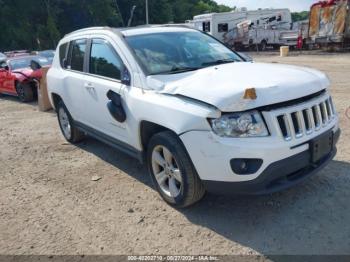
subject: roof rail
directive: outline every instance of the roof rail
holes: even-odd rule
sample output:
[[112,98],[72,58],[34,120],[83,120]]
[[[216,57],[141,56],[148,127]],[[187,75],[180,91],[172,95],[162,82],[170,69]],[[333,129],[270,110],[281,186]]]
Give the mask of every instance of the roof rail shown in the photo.
[[151,28],[155,28],[170,27],[174,27],[187,28],[194,29],[188,25],[182,24],[150,24],[148,25],[140,25],[131,27],[113,28],[113,30],[122,31],[130,30],[134,29]]
[[182,24],[165,24],[161,26],[164,27],[176,27],[187,28],[191,28],[190,25]]
[[65,35],[65,37],[73,34],[87,31],[94,30],[111,30],[113,29],[107,26],[102,27],[102,26],[100,27],[92,27],[80,29],[69,33]]
[[107,26],[103,27],[92,27],[80,29],[72,32],[65,35],[65,37],[69,36],[73,34],[87,31],[94,30],[100,30],[117,31],[123,31],[133,29],[147,28],[172,27],[191,28],[190,26],[182,24],[151,24],[149,25],[141,25],[132,27],[128,27],[112,28]]

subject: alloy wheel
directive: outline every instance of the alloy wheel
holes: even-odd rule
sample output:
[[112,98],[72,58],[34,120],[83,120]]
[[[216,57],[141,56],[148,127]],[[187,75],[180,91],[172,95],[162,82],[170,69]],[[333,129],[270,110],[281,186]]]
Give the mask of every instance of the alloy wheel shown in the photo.
[[64,136],[68,139],[70,139],[71,135],[71,127],[68,116],[65,110],[61,107],[59,110],[59,119],[60,125],[64,134]]
[[183,183],[182,175],[178,165],[175,158],[171,152],[164,146],[159,145],[154,148],[152,154],[152,167],[154,176],[159,186],[163,193],[170,197],[175,198],[180,194],[182,189]]
[[19,84],[17,84],[16,88],[17,94],[20,100],[23,101],[25,100],[25,94],[23,85]]

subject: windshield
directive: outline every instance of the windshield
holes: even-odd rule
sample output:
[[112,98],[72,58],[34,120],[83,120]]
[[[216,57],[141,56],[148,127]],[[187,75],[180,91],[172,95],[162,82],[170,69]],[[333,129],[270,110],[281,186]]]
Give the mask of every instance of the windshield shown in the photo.
[[12,60],[9,62],[11,70],[15,70],[27,68],[30,68],[30,62],[33,60],[37,62],[42,66],[46,66],[51,64],[49,60],[47,58],[43,57],[26,57],[24,58],[20,58]]
[[195,31],[189,32],[178,32],[158,33],[132,36],[126,37],[126,41],[134,52],[138,60],[149,75],[178,73],[195,70],[206,67],[224,63],[241,62],[242,60],[239,56],[221,43],[208,35]]

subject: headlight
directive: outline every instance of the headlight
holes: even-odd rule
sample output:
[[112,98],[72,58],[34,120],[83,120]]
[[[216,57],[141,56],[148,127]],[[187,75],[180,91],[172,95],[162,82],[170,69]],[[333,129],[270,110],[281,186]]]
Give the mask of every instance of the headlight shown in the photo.
[[263,120],[261,114],[257,111],[249,111],[251,112],[236,113],[225,115],[217,119],[210,120],[214,133],[222,137],[236,137],[240,138],[247,137],[265,137],[269,135],[269,133]]

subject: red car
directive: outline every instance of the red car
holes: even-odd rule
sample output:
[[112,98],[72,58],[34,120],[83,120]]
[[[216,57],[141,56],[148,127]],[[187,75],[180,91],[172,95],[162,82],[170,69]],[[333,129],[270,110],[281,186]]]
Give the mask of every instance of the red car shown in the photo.
[[24,56],[20,57],[16,57],[8,58],[7,60],[0,62],[0,94],[4,94],[16,96],[23,102],[31,102],[36,98],[37,94],[37,82],[42,76],[41,70],[33,71],[30,66],[32,61],[36,62],[41,66],[46,66],[51,64],[47,58],[38,56]]

